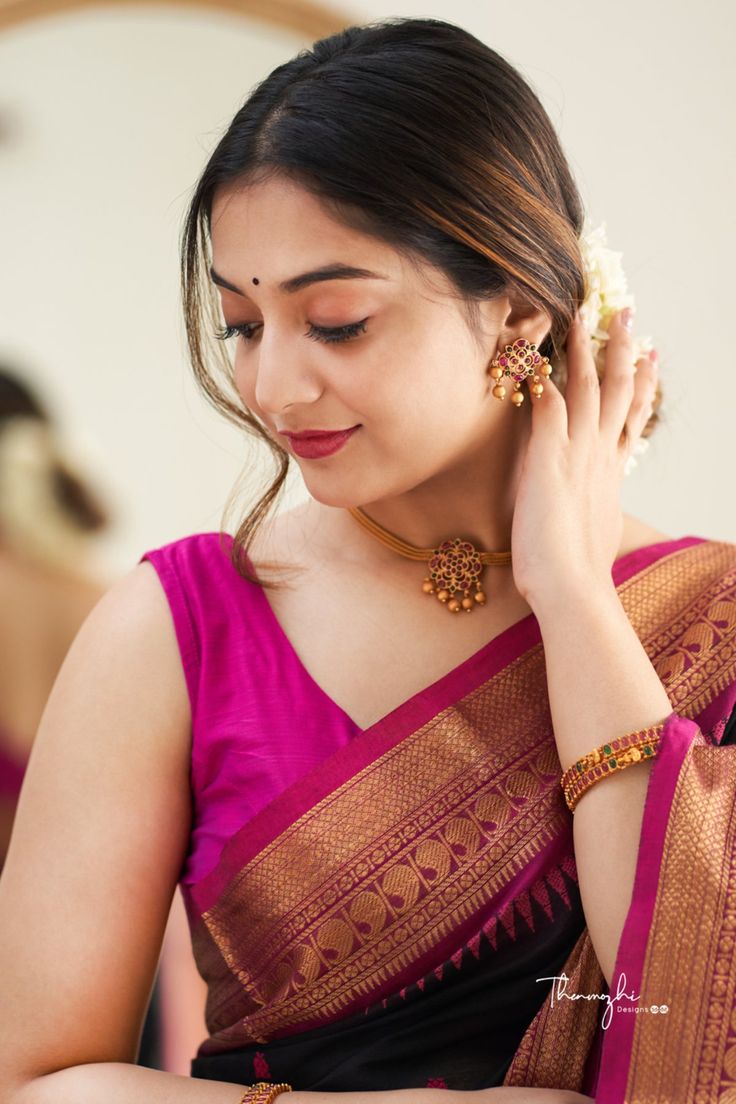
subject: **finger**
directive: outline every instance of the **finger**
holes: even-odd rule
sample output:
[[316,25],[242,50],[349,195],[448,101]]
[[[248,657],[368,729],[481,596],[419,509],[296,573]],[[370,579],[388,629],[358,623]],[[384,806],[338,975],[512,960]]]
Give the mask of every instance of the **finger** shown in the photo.
[[548,443],[554,448],[558,447],[559,443],[567,440],[568,432],[566,398],[559,389],[553,379],[553,374],[543,379],[543,393],[537,397],[529,394],[532,410],[532,434],[536,436],[537,442]]
[[634,397],[635,387],[635,369],[633,357],[633,343],[631,333],[623,323],[623,311],[619,311],[612,319],[609,328],[609,337],[606,347],[604,372],[600,387],[601,394],[599,427],[601,435],[608,438],[613,446],[618,445],[627,422],[628,413]]
[[658,370],[656,355],[654,360],[646,353],[636,363],[636,371],[634,379],[634,395],[626,421],[626,433],[630,447],[641,435],[652,413],[657,388]]
[[597,429],[599,422],[600,398],[600,387],[588,331],[580,319],[576,317],[569,331],[566,343],[566,350],[568,373],[565,395],[567,406],[568,434],[571,439],[582,434],[588,434]]

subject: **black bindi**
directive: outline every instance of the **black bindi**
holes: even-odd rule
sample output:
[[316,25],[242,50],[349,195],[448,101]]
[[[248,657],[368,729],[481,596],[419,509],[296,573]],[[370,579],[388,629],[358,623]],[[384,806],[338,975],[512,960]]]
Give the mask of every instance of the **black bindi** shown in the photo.
[[252,283],[256,285],[258,285],[260,281],[259,282],[259,278],[255,277],[252,278]]

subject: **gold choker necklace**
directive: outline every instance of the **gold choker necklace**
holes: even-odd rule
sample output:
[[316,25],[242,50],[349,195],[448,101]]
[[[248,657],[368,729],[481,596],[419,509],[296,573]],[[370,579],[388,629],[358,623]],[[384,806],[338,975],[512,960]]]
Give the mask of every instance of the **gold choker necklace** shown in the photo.
[[[365,514],[359,507],[348,508],[348,512],[368,531],[388,547],[407,558],[429,562],[430,574],[423,580],[422,589],[425,594],[433,595],[452,612],[457,613],[463,610],[469,613],[475,608],[475,604],[484,605],[487,600],[479,579],[483,566],[509,564],[511,560],[511,552],[480,552],[468,541],[458,538],[446,539],[435,549],[422,549],[408,543],[391,533]],[[473,586],[477,589],[471,598],[471,590]],[[464,597],[460,598],[454,596],[461,592]]]

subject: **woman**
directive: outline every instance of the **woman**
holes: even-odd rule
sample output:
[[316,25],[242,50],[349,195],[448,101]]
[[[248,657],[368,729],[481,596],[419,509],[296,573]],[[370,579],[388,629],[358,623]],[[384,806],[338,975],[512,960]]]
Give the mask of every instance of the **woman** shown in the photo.
[[[734,789],[733,751],[723,739],[736,694],[731,594],[736,546],[696,535],[671,537],[620,513],[620,482],[634,443],[654,426],[659,395],[653,361],[632,358],[632,337],[620,315],[611,322],[602,382],[577,311],[587,296],[579,243],[582,205],[549,119],[525,81],[497,54],[457,27],[433,20],[400,20],[345,30],[280,66],[247,99],[213,153],[193,195],[183,236],[183,288],[192,361],[209,399],[273,450],[279,474],[232,538],[197,533],[155,550],[101,601],[79,636],[48,706],[1,897],[4,968],[13,968],[14,1018],[1,1021],[11,1101],[264,1101],[291,1088],[294,1104],[457,1101],[685,1100],[725,1078],[733,973],[727,940],[732,884],[720,878],[734,851],[726,813]],[[171,893],[182,885],[198,967],[208,985],[207,1028],[187,1080],[130,1066]],[[572,816],[560,778],[595,746],[652,728],[657,755],[588,786]],[[217,314],[213,284],[221,293],[222,337],[238,336],[221,383],[206,361],[205,336]],[[306,504],[267,518],[294,456],[309,492]],[[519,339],[535,373],[504,402],[504,369]],[[64,897],[64,915],[51,923],[31,898],[31,880]],[[67,800],[51,778],[67,739],[78,784]],[[690,924],[696,914],[715,925],[705,954],[695,954]],[[63,830],[62,842],[34,828],[33,812],[43,804]],[[640,992],[671,1011],[634,1017]]]
[[[23,779],[43,708],[65,655],[85,618],[106,590],[92,566],[93,541],[109,525],[109,516],[98,498],[64,458],[52,418],[36,392],[13,369],[0,368],[0,872],[4,865]],[[145,1065],[158,1065],[160,1045],[157,985],[143,1029],[138,1060]]]
[[105,591],[88,562],[91,540],[109,519],[94,495],[61,456],[52,422],[37,394],[13,371],[4,367],[0,371],[0,657],[0,870],[3,864],[11,832],[17,799],[41,712],[64,655],[84,619]]

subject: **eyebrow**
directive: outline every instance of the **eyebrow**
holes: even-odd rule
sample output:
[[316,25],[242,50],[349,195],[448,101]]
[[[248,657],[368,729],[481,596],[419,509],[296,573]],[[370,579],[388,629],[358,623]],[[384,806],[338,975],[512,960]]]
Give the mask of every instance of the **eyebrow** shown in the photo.
[[[296,276],[284,281],[279,284],[279,290],[288,293],[293,293],[313,284],[319,282],[338,279],[388,279],[387,276],[365,269],[340,263],[334,263]],[[211,266],[210,273],[213,282],[241,296],[246,295],[243,291],[220,275]]]

